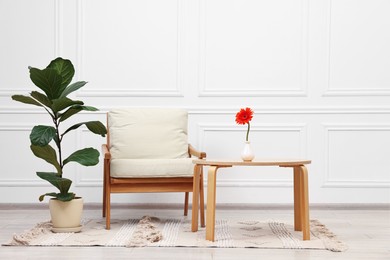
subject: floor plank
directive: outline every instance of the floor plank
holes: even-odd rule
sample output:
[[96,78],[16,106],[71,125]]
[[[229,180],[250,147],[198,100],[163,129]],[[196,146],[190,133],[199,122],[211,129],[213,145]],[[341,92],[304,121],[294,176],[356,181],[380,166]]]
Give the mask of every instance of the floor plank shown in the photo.
[[[184,259],[188,260],[193,259],[201,260],[206,259],[222,259],[226,260],[241,259],[265,259],[269,260],[280,259],[298,259],[302,260],[309,259],[323,260],[336,259],[390,259],[390,211],[383,207],[378,209],[368,208],[323,208],[319,207],[310,210],[311,219],[318,219],[350,247],[346,252],[336,253],[324,250],[298,250],[276,249],[237,249],[199,248],[136,248],[68,247],[0,247],[0,259],[126,259]],[[11,205],[7,206],[1,205],[0,210],[0,244],[8,241],[14,233],[19,233],[34,226],[38,222],[45,221],[50,218],[49,213],[46,207],[22,206]],[[229,216],[242,216],[263,219],[273,219],[281,221],[293,221],[293,210],[285,207],[257,207],[236,207],[232,206],[217,208],[216,218],[221,218]],[[169,208],[148,206],[136,207],[123,206],[112,209],[112,218],[118,218],[148,215],[162,216],[182,215],[182,208]],[[85,207],[84,218],[99,218],[102,210],[97,206]]]

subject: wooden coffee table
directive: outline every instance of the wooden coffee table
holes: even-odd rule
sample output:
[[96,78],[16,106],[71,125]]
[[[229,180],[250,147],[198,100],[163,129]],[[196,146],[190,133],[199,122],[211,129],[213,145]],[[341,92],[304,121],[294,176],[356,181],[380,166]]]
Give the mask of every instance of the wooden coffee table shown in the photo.
[[[303,232],[303,240],[310,240],[309,210],[308,193],[308,172],[305,165],[311,163],[311,161],[298,159],[255,160],[250,162],[246,162],[237,160],[209,160],[200,159],[192,161],[195,165],[194,178],[194,188],[199,188],[200,184],[199,174],[203,171],[199,170],[204,166],[209,166],[208,175],[207,201],[206,230],[206,240],[214,241],[215,237],[215,226],[216,192],[216,183],[217,169],[222,168],[236,166],[273,166],[293,168],[294,178],[294,230]],[[193,196],[192,211],[192,232],[196,232],[198,229],[198,218],[199,196]],[[200,191],[194,191],[195,195]]]

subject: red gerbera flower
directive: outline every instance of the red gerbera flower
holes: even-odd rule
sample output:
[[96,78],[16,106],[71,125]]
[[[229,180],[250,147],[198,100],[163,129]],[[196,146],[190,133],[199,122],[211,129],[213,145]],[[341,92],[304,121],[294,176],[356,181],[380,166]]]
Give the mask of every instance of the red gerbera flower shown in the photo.
[[241,110],[236,114],[236,123],[239,124],[243,125],[248,124],[248,127],[246,136],[246,140],[247,142],[249,138],[250,124],[249,122],[252,120],[254,112],[253,111],[253,110],[247,107],[248,108],[243,109],[239,109]]
[[245,125],[245,124],[250,122],[252,120],[253,116],[253,110],[249,108],[244,108],[246,109],[240,109],[240,110],[236,115],[236,123],[239,124]]

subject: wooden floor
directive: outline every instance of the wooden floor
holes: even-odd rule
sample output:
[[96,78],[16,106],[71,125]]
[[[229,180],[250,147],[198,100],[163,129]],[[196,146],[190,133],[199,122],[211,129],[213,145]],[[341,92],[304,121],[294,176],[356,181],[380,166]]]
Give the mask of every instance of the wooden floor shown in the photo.
[[[0,259],[132,259],[195,259],[199,260],[206,259],[222,259],[226,260],[247,259],[264,259],[268,260],[279,259],[297,259],[301,260],[308,259],[325,260],[344,259],[359,260],[390,259],[390,210],[383,206],[377,208],[357,207],[352,208],[344,207],[328,207],[320,206],[311,208],[311,219],[318,219],[337,235],[341,239],[350,247],[346,252],[338,253],[322,250],[256,249],[229,249],[207,248],[114,248],[92,247],[0,247]],[[6,243],[13,234],[21,232],[32,227],[38,222],[49,220],[49,214],[46,206],[26,205],[12,205],[2,204],[0,208],[0,243]],[[293,220],[292,206],[267,207],[261,206],[244,206],[238,207],[217,205],[216,217],[221,219],[225,216],[242,215],[253,218],[266,219],[273,219],[282,221]],[[130,208],[120,205],[112,208],[112,217],[127,218],[146,215],[163,216],[182,215],[182,210],[177,207],[153,206],[134,206]],[[84,214],[84,218],[100,218],[100,208],[96,205],[87,205]]]

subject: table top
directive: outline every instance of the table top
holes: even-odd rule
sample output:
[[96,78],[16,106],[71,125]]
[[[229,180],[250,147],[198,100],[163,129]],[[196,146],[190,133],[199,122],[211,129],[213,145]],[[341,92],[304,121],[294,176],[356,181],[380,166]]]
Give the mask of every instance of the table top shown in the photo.
[[245,161],[237,159],[197,159],[193,160],[194,165],[195,164],[201,165],[216,166],[234,166],[232,165],[250,166],[297,166],[301,165],[310,164],[312,160],[302,159],[268,159],[264,158],[266,159],[255,159],[252,161]]

